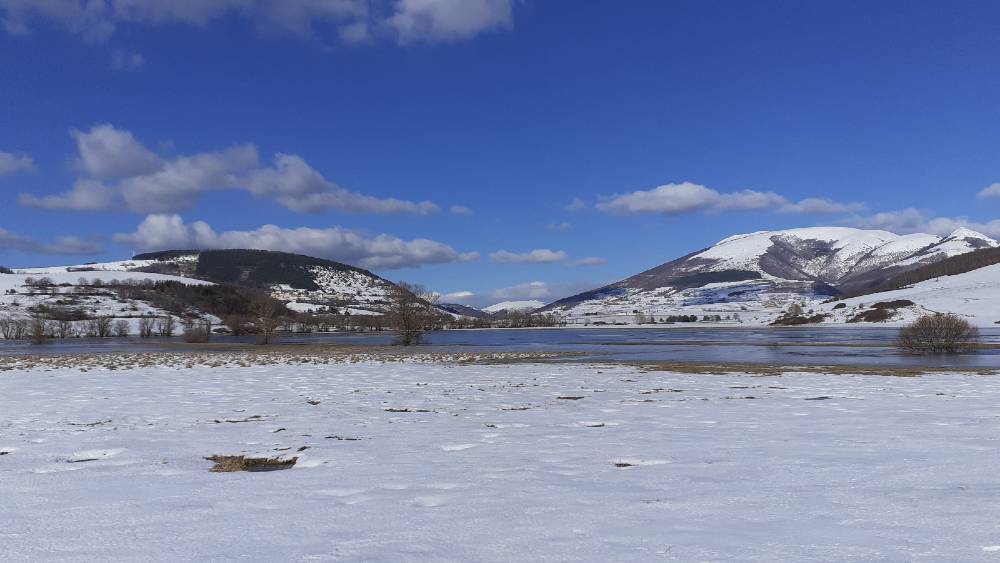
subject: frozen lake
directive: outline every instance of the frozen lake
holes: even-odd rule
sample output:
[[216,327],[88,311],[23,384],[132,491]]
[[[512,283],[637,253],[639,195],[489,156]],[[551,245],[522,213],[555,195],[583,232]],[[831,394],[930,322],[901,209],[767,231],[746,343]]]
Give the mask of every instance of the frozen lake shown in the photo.
[[[438,352],[511,351],[585,353],[585,359],[599,359],[692,362],[734,362],[776,365],[856,365],[863,366],[1000,368],[1000,349],[986,349],[971,353],[941,356],[916,356],[898,353],[892,346],[898,329],[891,327],[853,327],[735,328],[674,326],[669,328],[582,328],[451,330],[428,333],[425,349]],[[17,354],[48,354],[163,350],[165,345],[178,339],[56,339],[40,346],[22,342],[0,341],[0,353]],[[391,332],[371,333],[282,334],[278,342],[289,346],[313,344],[388,345],[393,337]],[[981,342],[1000,343],[1000,328],[982,329]],[[217,344],[253,342],[252,337],[239,338],[221,336],[212,341]]]

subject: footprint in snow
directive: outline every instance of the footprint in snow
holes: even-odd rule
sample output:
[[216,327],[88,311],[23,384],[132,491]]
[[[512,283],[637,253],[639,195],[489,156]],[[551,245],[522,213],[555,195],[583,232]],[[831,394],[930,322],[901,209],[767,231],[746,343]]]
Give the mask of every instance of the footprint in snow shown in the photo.
[[341,497],[347,497],[361,494],[366,492],[370,489],[360,488],[333,488],[331,489],[325,489],[317,490],[316,493],[324,496]]
[[621,468],[640,466],[645,466],[662,465],[670,463],[668,460],[648,460],[632,458],[622,458],[620,459],[612,460],[612,464],[616,467]]
[[414,499],[413,503],[418,506],[431,508],[441,506],[446,503],[446,497],[440,496],[421,496]]
[[76,452],[66,460],[69,463],[82,463],[101,460],[112,457],[124,451],[124,449],[108,449],[104,450],[89,450]]

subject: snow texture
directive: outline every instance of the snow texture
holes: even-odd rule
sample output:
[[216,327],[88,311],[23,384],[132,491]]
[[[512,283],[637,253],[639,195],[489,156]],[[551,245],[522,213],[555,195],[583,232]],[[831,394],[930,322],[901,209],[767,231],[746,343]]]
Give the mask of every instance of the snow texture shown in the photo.
[[536,300],[522,300],[520,301],[506,301],[494,304],[483,308],[482,310],[489,313],[496,313],[504,311],[530,311],[541,307],[545,305],[544,302]]
[[[0,548],[6,561],[188,560],[320,561],[984,561],[1000,550],[997,443],[1000,378],[948,373],[908,378],[787,373],[779,376],[717,375],[644,372],[628,367],[557,364],[464,365],[368,362],[336,365],[315,364],[230,367],[22,370],[0,374],[0,472],[4,506],[0,514]],[[299,457],[293,469],[266,473],[209,473],[213,454]]]

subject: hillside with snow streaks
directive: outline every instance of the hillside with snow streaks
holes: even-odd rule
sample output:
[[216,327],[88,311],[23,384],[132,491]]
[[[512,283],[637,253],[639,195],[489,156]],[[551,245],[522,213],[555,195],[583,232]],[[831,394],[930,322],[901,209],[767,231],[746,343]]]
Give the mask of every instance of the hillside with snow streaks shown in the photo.
[[536,300],[521,300],[519,301],[506,301],[494,304],[483,308],[482,311],[493,314],[508,311],[530,311],[545,306],[544,302]]
[[661,265],[616,283],[558,301],[540,309],[557,313],[573,324],[603,324],[628,323],[637,314],[655,318],[677,315],[720,316],[723,322],[760,324],[770,322],[794,304],[801,304],[805,310],[818,309],[822,303],[839,294],[877,286],[895,275],[954,256],[998,246],[997,241],[964,227],[945,237],[927,234],[896,235],[887,231],[857,229],[845,227],[814,227],[776,231],[762,231],[728,237],[715,245]]

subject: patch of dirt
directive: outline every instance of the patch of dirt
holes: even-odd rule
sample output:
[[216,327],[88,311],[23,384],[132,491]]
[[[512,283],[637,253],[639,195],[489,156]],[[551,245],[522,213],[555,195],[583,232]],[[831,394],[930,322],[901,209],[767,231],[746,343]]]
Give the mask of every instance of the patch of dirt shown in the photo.
[[262,420],[264,417],[260,415],[253,415],[243,419],[224,419],[220,420],[215,418],[212,422],[217,424],[226,423],[236,423],[253,422]]
[[209,470],[212,472],[238,472],[242,471],[253,472],[261,472],[291,469],[296,463],[299,457],[293,457],[289,459],[273,458],[250,458],[243,456],[228,456],[215,455],[204,458],[216,464]]

